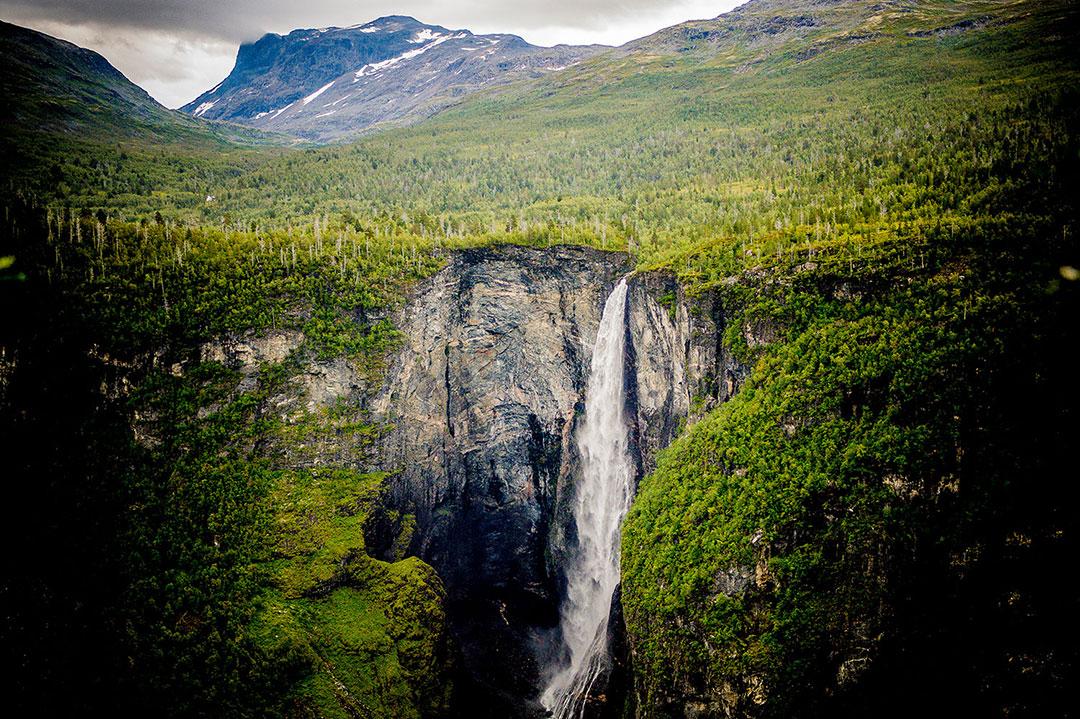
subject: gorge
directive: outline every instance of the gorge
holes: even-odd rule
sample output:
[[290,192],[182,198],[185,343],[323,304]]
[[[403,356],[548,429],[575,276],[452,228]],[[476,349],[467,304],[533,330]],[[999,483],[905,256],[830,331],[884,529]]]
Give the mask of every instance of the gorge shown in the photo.
[[[417,519],[409,550],[433,565],[448,589],[448,619],[460,643],[466,675],[461,682],[473,712],[488,704],[492,716],[508,712],[524,716],[526,703],[535,708],[554,657],[559,656],[558,609],[563,597],[592,582],[587,574],[565,577],[581,542],[603,542],[608,574],[602,608],[590,605],[594,623],[606,617],[617,576],[610,552],[629,496],[589,499],[598,503],[613,502],[602,537],[584,537],[575,527],[580,487],[575,478],[612,471],[590,465],[582,447],[588,378],[608,290],[627,269],[624,255],[561,246],[546,250],[502,247],[462,253],[420,287],[397,321],[407,340],[389,364],[387,382],[371,402],[376,416],[393,427],[382,442],[383,469],[392,471],[390,506]],[[686,299],[664,307],[658,300],[679,290],[673,276],[657,273],[634,276],[623,286],[626,342],[605,342],[609,363],[627,364],[626,377],[606,387],[608,407],[625,387],[629,417],[625,464],[614,468],[632,488],[640,476],[641,462],[654,463],[656,452],[672,440],[681,421],[733,392],[748,370],[718,345],[719,308],[703,301],[693,313]],[[582,637],[568,638],[573,652],[581,652]],[[619,312],[613,309],[611,333]]]
[[[417,285],[392,319],[403,335],[387,361],[384,381],[372,384],[353,364],[336,359],[287,362],[306,340],[301,332],[273,331],[263,336],[247,333],[209,342],[198,351],[203,362],[218,362],[241,374],[240,391],[255,392],[261,366],[281,365],[293,379],[259,401],[263,411],[281,413],[302,428],[305,415],[349,406],[383,428],[373,448],[357,444],[353,435],[333,430],[300,447],[276,441],[261,453],[285,452],[277,462],[322,473],[337,467],[386,475],[386,489],[364,525],[363,551],[391,563],[412,555],[431,565],[445,589],[446,622],[457,651],[452,706],[468,716],[542,716],[559,701],[558,715],[589,716],[619,715],[630,694],[630,656],[617,595],[619,529],[637,483],[687,420],[698,418],[739,390],[750,369],[720,342],[727,321],[719,294],[687,297],[674,276],[666,272],[628,273],[626,254],[563,246],[540,248],[499,246],[452,253],[445,267]],[[349,553],[361,548],[348,546],[320,578],[298,586],[299,594],[333,595],[350,585]],[[768,324],[755,323],[742,330],[748,343],[761,343],[775,332]],[[300,549],[295,561],[308,563],[320,556]]]
[[[829,439],[839,426],[856,448],[869,441],[886,443],[875,452],[915,451],[933,462],[953,462],[933,452],[887,449],[894,435],[873,439],[878,425],[864,423],[895,401],[868,389],[835,390],[831,378],[845,367],[819,368],[811,384],[792,396],[766,363],[751,383],[752,357],[789,357],[774,361],[802,366],[820,349],[842,354],[866,341],[864,325],[842,319],[857,296],[872,317],[890,313],[896,287],[809,261],[780,272],[754,269],[692,296],[665,270],[633,273],[625,283],[626,344],[623,353],[631,482],[654,475],[631,515],[620,578],[624,585],[609,607],[589,607],[611,625],[602,634],[613,651],[572,715],[615,716],[659,705],[676,716],[709,716],[729,711],[757,715],[784,680],[767,668],[708,669],[723,660],[706,613],[689,625],[651,609],[663,601],[641,597],[655,587],[675,598],[681,573],[695,577],[691,596],[703,596],[706,608],[731,606],[756,620],[783,612],[785,590],[808,593],[802,603],[825,602],[816,622],[824,633],[770,638],[755,630],[739,641],[786,641],[785,651],[812,652],[821,658],[818,682],[840,699],[826,705],[842,710],[847,699],[895,672],[923,685],[909,700],[949,694],[926,673],[941,676],[924,654],[914,665],[893,653],[892,637],[945,632],[937,612],[947,615],[956,601],[983,607],[1001,588],[1029,581],[1006,568],[1037,560],[1020,548],[1006,558],[942,559],[912,546],[889,526],[898,515],[941,533],[967,500],[958,497],[945,471],[921,469],[922,479],[888,473],[882,485],[864,483],[846,459],[825,472],[817,489],[772,483],[776,466]],[[544,249],[502,245],[450,253],[445,268],[418,284],[392,320],[404,337],[387,359],[386,378],[379,386],[348,378],[348,364],[311,364],[302,374],[306,396],[360,404],[385,429],[359,468],[387,473],[387,491],[364,534],[367,552],[389,562],[416,555],[434,568],[445,590],[446,623],[459,657],[446,667],[454,677],[450,708],[464,716],[544,716],[557,700],[545,691],[570,678],[551,671],[569,661],[598,635],[573,637],[558,609],[586,575],[577,573],[575,549],[583,543],[575,501],[588,474],[583,447],[590,367],[606,299],[628,269],[624,254],[561,246]],[[720,541],[733,544],[732,555],[714,551],[710,559],[689,534],[686,541],[648,539],[643,545],[640,532],[668,532],[652,508],[699,490],[684,471],[702,472],[731,498],[714,488],[711,503],[740,502],[751,517],[789,507],[791,491],[810,493],[781,519],[734,525]],[[941,382],[926,377],[916,355],[876,354],[894,381]],[[807,578],[786,565],[810,550],[840,557],[829,580]],[[824,305],[824,318],[807,324],[778,310],[813,297]],[[935,592],[910,584],[910,569],[918,563],[957,598],[941,602]],[[324,439],[315,454],[357,462],[349,448]],[[707,515],[694,496],[681,500],[692,514],[678,521],[701,524]],[[901,322],[874,341],[907,342]],[[733,443],[716,451],[708,443],[704,461],[695,454],[703,441]],[[964,646],[988,637],[958,636],[953,645],[963,654]],[[1010,440],[995,440],[995,452],[1012,452]],[[881,690],[880,696],[897,707],[911,706]],[[668,674],[683,677],[679,684],[653,683]],[[946,308],[947,323],[970,321]],[[1015,406],[1015,417],[1032,417],[1023,402]],[[678,437],[667,464],[657,462]],[[742,426],[766,434],[751,441]],[[1009,380],[1035,381],[1026,370]],[[775,298],[781,304],[760,306],[761,297]],[[846,497],[833,488],[852,481]],[[948,539],[949,547],[963,546],[963,539]],[[671,559],[667,547],[687,554]]]

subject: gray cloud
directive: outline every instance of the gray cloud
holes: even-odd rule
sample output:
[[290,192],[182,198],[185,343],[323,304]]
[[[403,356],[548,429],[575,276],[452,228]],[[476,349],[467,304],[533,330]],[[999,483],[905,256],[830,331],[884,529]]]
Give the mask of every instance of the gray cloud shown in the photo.
[[299,3],[294,0],[0,0],[0,18],[31,27],[95,50],[166,105],[176,107],[217,83],[229,72],[238,45],[269,32],[286,33],[293,29],[362,23],[389,14],[411,15],[424,22],[483,33],[502,32],[516,33],[537,44],[551,45],[559,42],[619,44],[680,21],[718,15],[745,0],[463,0],[307,0]]
[[[62,25],[155,30],[199,34],[227,40],[235,40],[255,30],[250,23],[251,14],[263,3],[255,2],[217,2],[206,0],[0,0],[0,10],[6,17],[45,20]],[[276,3],[268,2],[266,6],[271,7]]]
[[300,3],[288,0],[0,0],[0,13],[7,17],[43,19],[70,25],[94,25],[184,32],[239,42],[252,39],[267,31],[282,32],[297,28],[360,23],[386,14],[410,14],[423,21],[443,24],[497,26],[522,30],[555,26],[599,29],[635,16],[657,14],[665,9],[691,5],[716,7],[715,16],[735,3],[731,1],[707,3],[678,0],[572,0],[516,1],[462,0],[455,2],[432,0],[310,0]]

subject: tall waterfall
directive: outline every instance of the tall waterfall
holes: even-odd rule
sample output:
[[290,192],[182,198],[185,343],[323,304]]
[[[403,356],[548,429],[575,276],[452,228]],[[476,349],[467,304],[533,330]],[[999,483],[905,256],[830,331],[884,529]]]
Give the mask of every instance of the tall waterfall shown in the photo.
[[562,635],[569,650],[570,663],[555,674],[540,701],[555,719],[569,719],[582,716],[586,697],[608,659],[607,632],[611,600],[620,576],[620,526],[632,500],[634,471],[630,455],[624,392],[625,309],[627,286],[623,278],[606,301],[593,354],[586,393],[586,417],[576,439],[583,466],[573,507],[579,543],[567,566],[567,596],[560,610]]

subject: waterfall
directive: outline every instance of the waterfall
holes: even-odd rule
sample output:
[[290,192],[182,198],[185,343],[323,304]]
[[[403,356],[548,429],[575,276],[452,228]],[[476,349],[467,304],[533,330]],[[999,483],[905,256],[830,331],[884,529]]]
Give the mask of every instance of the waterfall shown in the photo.
[[567,562],[567,595],[560,609],[562,635],[570,656],[570,663],[555,673],[541,698],[541,703],[557,719],[569,719],[582,716],[586,697],[608,659],[607,635],[610,604],[620,576],[620,526],[632,500],[634,471],[630,455],[624,392],[625,309],[627,286],[623,278],[612,292],[605,304],[593,353],[586,394],[586,417],[576,437],[582,468],[577,487],[573,513],[579,541],[576,551]]

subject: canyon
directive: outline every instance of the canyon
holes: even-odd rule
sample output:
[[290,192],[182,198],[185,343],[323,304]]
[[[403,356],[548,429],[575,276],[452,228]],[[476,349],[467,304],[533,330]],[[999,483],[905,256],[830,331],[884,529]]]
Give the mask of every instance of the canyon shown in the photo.
[[1075,188],[1080,181],[1075,6],[1050,0],[1009,3],[754,0],[713,20],[689,21],[617,48],[532,47],[509,35],[478,36],[393,15],[365,25],[299,30],[241,46],[233,74],[180,113],[164,109],[99,55],[35,31],[0,22],[4,212],[0,217],[0,305],[13,308],[0,328],[0,451],[8,484],[0,637],[14,715],[136,717],[662,719],[961,716],[1072,717],[1077,662],[1076,599],[1059,577],[1077,553],[1073,383],[1078,289]]
[[[655,466],[656,456],[685,426],[736,392],[750,370],[723,348],[724,308],[715,293],[688,298],[670,272],[632,273],[626,254],[568,246],[546,248],[500,246],[452,253],[445,268],[419,284],[392,318],[403,339],[388,359],[384,380],[371,384],[344,360],[313,361],[305,366],[291,389],[267,403],[285,411],[310,410],[344,400],[362,406],[382,431],[375,450],[364,453],[340,439],[323,442],[302,458],[293,450],[287,462],[317,465],[347,464],[388,474],[386,495],[368,527],[367,551],[388,562],[414,555],[434,567],[445,588],[447,620],[460,654],[455,674],[455,704],[473,716],[544,716],[539,701],[547,667],[560,652],[559,605],[566,593],[565,566],[578,541],[571,510],[582,459],[575,441],[585,409],[586,382],[604,300],[620,277],[627,275],[624,386],[634,483]],[[304,340],[297,332],[276,331],[262,337],[210,343],[201,355],[240,369],[250,390],[260,362],[281,361]],[[589,711],[603,717],[622,709],[604,705],[629,689],[627,643],[616,605],[613,643],[624,648],[594,687]]]
[[[535,701],[543,683],[542,669],[557,646],[558,605],[565,592],[567,554],[578,543],[570,511],[582,459],[574,442],[585,407],[585,383],[604,302],[618,278],[631,270],[625,255],[573,247],[538,249],[509,246],[456,253],[445,268],[421,285],[395,322],[406,338],[390,362],[386,380],[370,404],[375,417],[391,428],[382,441],[380,468],[392,473],[390,506],[417,519],[409,550],[436,568],[448,591],[448,619],[461,647],[468,706],[492,716],[537,712]],[[626,315],[625,384],[636,479],[654,466],[656,453],[675,437],[681,426],[733,394],[749,371],[722,348],[723,309],[715,297],[687,298],[672,275],[648,272],[629,277]]]

